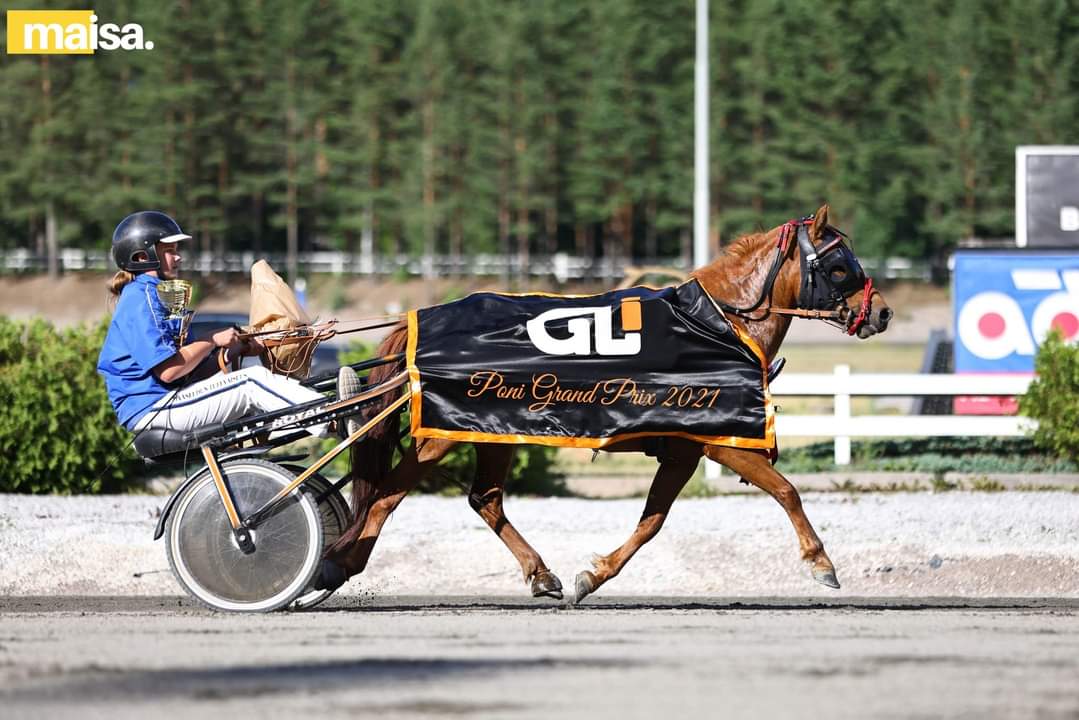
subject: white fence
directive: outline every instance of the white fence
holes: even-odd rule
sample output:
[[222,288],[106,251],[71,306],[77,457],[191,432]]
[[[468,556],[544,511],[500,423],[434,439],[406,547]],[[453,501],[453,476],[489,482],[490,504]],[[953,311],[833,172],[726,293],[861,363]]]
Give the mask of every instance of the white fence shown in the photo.
[[835,438],[835,463],[842,466],[850,463],[851,437],[1002,436],[1021,436],[1036,425],[1035,421],[1019,416],[893,415],[851,415],[851,396],[878,396],[907,397],[932,395],[1011,396],[1024,394],[1032,380],[1029,376],[918,374],[851,374],[848,365],[836,365],[833,373],[781,374],[771,386],[774,402],[782,408],[782,396],[830,396],[834,398],[834,410],[832,415],[790,415],[779,411],[776,416],[776,433],[781,436],[822,436]]

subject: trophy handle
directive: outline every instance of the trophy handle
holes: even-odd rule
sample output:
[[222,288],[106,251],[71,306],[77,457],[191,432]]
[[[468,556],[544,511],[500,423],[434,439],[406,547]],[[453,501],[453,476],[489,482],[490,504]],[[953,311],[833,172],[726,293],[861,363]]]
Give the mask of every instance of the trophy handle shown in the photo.
[[182,312],[180,327],[177,337],[177,348],[183,347],[186,343],[188,333],[190,324],[195,313],[193,311],[184,309]]

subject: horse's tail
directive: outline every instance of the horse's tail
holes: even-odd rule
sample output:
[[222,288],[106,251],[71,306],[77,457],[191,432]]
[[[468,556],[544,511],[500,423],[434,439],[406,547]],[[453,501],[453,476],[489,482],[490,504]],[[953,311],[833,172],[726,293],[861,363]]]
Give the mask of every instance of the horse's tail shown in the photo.
[[[370,430],[352,449],[352,502],[356,526],[361,528],[381,484],[391,469],[394,450],[399,444],[400,408]],[[407,342],[407,324],[401,323],[394,327],[377,349],[377,356],[382,357],[393,354],[404,354]],[[368,385],[373,386],[385,381],[403,371],[406,361],[403,358],[372,369],[368,376]],[[383,394],[366,404],[361,412],[361,422],[365,422],[387,408],[399,397],[398,393],[391,391]]]

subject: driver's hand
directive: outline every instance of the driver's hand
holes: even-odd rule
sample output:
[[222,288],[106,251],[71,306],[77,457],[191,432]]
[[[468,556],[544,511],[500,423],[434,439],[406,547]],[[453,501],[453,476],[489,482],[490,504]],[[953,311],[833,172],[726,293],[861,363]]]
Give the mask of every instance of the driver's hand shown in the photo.
[[230,352],[242,342],[239,338],[239,333],[236,328],[227,328],[214,333],[211,337],[211,341],[216,348],[229,348]]
[[233,359],[244,355],[247,347],[247,340],[241,337],[241,333],[235,328],[229,328],[215,333],[212,337],[215,346],[226,348],[226,358]]

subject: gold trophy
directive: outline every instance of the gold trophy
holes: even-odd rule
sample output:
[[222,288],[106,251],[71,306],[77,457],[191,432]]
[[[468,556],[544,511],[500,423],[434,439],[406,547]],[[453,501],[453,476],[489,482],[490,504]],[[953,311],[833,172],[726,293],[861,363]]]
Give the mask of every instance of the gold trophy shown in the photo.
[[194,312],[187,308],[191,300],[193,288],[191,282],[184,280],[175,279],[160,281],[157,286],[158,295],[170,313],[168,319],[172,320],[180,319],[180,329],[175,339],[177,348],[183,347],[188,330]]

